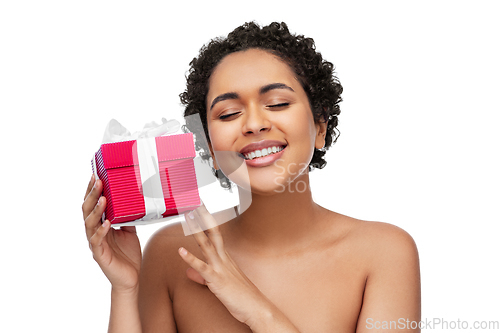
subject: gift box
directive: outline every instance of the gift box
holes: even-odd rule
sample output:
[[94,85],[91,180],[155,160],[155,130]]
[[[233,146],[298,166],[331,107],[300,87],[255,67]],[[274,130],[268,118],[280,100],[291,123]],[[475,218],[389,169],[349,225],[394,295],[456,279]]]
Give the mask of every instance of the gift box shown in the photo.
[[103,194],[106,198],[107,202],[104,215],[112,224],[122,223],[137,220],[146,221],[180,214],[186,211],[192,210],[201,205],[193,159],[196,156],[192,133],[181,134],[102,144],[92,161],[94,172],[103,182]]

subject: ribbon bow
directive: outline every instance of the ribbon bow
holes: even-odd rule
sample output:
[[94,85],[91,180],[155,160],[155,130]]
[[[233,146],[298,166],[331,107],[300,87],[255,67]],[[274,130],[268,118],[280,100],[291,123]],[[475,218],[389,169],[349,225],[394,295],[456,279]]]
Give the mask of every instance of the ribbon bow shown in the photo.
[[110,120],[105,130],[103,137],[102,144],[132,140],[136,140],[142,138],[149,138],[161,136],[163,135],[177,132],[180,128],[180,122],[174,119],[166,121],[166,118],[162,118],[162,123],[158,124],[154,121],[145,124],[141,131],[137,131],[131,134],[128,130],[115,119]]

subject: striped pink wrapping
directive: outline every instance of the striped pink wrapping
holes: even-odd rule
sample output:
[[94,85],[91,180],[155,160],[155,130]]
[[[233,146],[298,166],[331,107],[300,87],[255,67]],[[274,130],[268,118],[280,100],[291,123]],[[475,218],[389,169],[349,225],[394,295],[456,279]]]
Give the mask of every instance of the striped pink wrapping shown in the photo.
[[[113,224],[133,221],[142,218],[145,214],[144,198],[142,192],[142,182],[138,162],[136,140],[101,145],[95,156],[95,162],[98,177],[103,181],[103,194],[106,198],[107,202],[105,213],[106,218]],[[158,155],[158,161],[160,177],[166,209],[162,217],[177,215],[200,206],[200,201],[193,159],[196,155],[194,147],[192,132],[155,138]]]

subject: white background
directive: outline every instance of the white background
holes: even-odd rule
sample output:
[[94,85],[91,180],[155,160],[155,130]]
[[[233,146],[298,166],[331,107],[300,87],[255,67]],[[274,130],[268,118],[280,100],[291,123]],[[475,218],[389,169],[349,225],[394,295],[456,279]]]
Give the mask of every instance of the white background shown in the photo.
[[[423,319],[441,318],[448,321],[500,320],[499,227],[499,92],[500,65],[498,7],[494,1],[407,1],[325,2],[314,1],[294,2],[248,1],[210,2],[169,5],[167,1],[3,1],[0,6],[0,92],[2,159],[1,297],[2,311],[1,332],[95,332],[107,330],[110,285],[93,260],[85,238],[81,210],[82,197],[91,174],[90,158],[99,145],[106,123],[114,117],[134,132],[150,121],[179,116],[182,110],[177,96],[185,89],[184,75],[200,47],[214,37],[224,35],[242,23],[253,20],[265,24],[275,21],[286,21],[291,31],[314,38],[323,57],[334,63],[344,88],[339,141],[327,154],[328,166],[311,174],[314,197],[329,209],[358,218],[388,222],[407,230],[418,244],[421,266]],[[143,243],[158,226],[138,228]]]

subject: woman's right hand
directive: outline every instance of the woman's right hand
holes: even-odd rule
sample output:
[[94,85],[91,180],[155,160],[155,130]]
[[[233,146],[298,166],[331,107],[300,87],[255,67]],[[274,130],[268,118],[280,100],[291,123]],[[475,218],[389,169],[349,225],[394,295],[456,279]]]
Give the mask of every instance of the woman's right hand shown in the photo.
[[102,182],[96,179],[92,176],[87,189],[84,202],[82,206],[83,215],[85,222],[86,235],[94,258],[111,283],[114,291],[121,292],[137,291],[142,256],[140,243],[134,226],[127,226],[116,229],[111,228],[109,220],[101,224],[101,217],[106,205],[106,198],[101,196],[102,190]]

